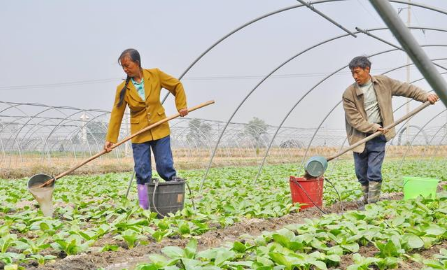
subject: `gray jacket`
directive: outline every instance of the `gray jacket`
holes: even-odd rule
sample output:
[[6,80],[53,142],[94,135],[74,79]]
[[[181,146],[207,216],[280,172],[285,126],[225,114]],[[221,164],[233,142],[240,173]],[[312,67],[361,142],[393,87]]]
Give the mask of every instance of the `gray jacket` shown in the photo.
[[[383,75],[371,76],[378,103],[381,118],[384,128],[394,122],[392,103],[392,96],[404,96],[422,102],[427,101],[428,93],[417,86],[395,80]],[[350,145],[354,144],[367,136],[367,133],[375,133],[380,126],[376,124],[368,122],[366,112],[364,108],[364,98],[363,93],[355,82],[347,88],[343,94],[343,106],[345,111],[346,129],[348,140]],[[387,142],[395,136],[395,128],[391,128],[385,135]],[[353,149],[354,152],[361,153],[364,151],[365,143]]]

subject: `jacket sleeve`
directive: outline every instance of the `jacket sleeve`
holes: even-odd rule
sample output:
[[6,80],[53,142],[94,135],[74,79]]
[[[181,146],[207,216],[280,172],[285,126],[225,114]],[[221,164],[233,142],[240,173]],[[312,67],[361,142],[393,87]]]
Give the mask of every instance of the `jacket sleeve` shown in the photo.
[[427,101],[428,93],[422,89],[414,85],[413,85],[386,77],[389,81],[389,85],[391,86],[391,91],[393,96],[403,96],[409,98],[411,98],[418,101],[423,102]]
[[345,94],[344,96],[343,94],[343,106],[345,113],[346,120],[352,127],[361,132],[366,133],[371,133],[376,132],[380,125],[374,123],[370,123],[366,120],[363,117],[355,105],[354,101],[351,99]]
[[120,107],[116,107],[119,101],[119,95],[122,89],[118,86],[115,97],[114,105],[111,114],[106,137],[106,141],[113,142],[111,143],[115,143],[118,141],[119,133],[123,117],[127,103],[124,98],[123,102]]
[[161,86],[171,92],[175,97],[175,99],[176,107],[178,111],[182,109],[187,108],[187,101],[186,96],[183,85],[182,84],[179,80],[169,75],[158,69],[157,70],[159,74],[159,75]]

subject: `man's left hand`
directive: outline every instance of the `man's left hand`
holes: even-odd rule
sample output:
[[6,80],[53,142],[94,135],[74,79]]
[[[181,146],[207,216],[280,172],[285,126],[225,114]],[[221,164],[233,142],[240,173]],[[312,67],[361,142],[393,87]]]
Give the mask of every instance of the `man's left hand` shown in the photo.
[[436,94],[432,93],[430,93],[429,95],[428,93],[427,100],[428,101],[432,104],[436,103],[439,99],[439,98]]
[[180,109],[179,112],[180,116],[183,117],[187,115],[188,115],[188,111],[187,108],[182,108],[184,109]]

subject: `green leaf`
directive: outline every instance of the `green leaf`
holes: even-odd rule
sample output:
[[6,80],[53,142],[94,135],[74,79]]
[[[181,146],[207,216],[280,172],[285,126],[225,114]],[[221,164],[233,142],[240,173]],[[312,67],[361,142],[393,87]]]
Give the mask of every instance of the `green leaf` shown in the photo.
[[162,221],[158,222],[157,226],[162,230],[165,230],[169,229],[169,223],[165,221]]
[[413,234],[407,234],[406,236],[405,234],[406,241],[408,246],[413,249],[418,249],[423,247],[424,246],[424,242],[423,241],[420,237]]
[[325,263],[320,261],[314,261],[310,263],[313,265],[314,265],[320,269],[325,270],[327,269],[327,267]]
[[106,244],[101,250],[101,252],[110,251],[116,251],[120,248],[119,247],[118,245],[114,245]]
[[288,247],[290,242],[289,238],[288,238],[285,236],[278,234],[273,234],[272,237],[274,240],[276,242],[280,244],[285,247]]
[[19,269],[17,264],[11,264],[4,266],[4,270],[17,270]]
[[229,259],[233,259],[235,254],[233,251],[227,250],[221,250],[216,254],[215,265],[220,266],[225,262],[229,260]]
[[188,222],[185,222],[181,224],[179,228],[179,232],[183,235],[189,234],[188,235],[191,233],[190,227]]
[[335,255],[341,255],[339,256],[343,255],[343,250],[340,246],[336,245],[338,246],[334,246],[328,249],[327,252],[328,255],[334,254]]
[[233,247],[232,250],[233,250],[240,253],[244,253],[246,250],[246,246],[240,242],[237,241],[233,243]]
[[335,255],[336,254],[332,255],[327,255],[326,258],[331,261],[335,262],[339,262],[341,261],[341,257],[339,255]]
[[270,258],[276,263],[280,265],[283,265],[290,269],[291,267],[291,263],[283,254],[279,253],[276,253],[273,252],[269,253]]
[[168,261],[165,257],[159,254],[150,254],[149,256],[149,260],[154,264],[160,267],[165,267],[163,266],[167,265]]
[[272,266],[274,265],[273,262],[269,259],[265,257],[257,256],[256,258],[256,262],[257,262],[262,265],[265,266]]
[[391,224],[393,227],[397,227],[404,223],[405,222],[405,218],[401,216],[396,217],[395,219],[391,220]]
[[446,230],[437,225],[433,224],[431,224],[425,231],[427,235],[430,235],[439,236],[445,233],[446,231]]
[[50,226],[46,223],[45,222],[41,222],[40,225],[39,224],[41,230],[45,232],[46,231],[50,230]]
[[358,252],[359,248],[359,245],[356,243],[347,243],[349,244],[345,244],[339,245],[343,248],[348,250],[353,253]]
[[170,265],[172,266],[167,266],[162,269],[166,270],[180,270],[180,268],[174,265]]
[[197,253],[196,257],[201,258],[202,258],[206,259],[210,261],[216,258],[216,257],[218,250],[223,248],[215,248],[217,249],[212,249],[201,251]]
[[197,251],[197,247],[198,243],[197,239],[194,239],[194,238],[189,241],[184,250],[186,257],[190,259],[194,259]]
[[158,270],[161,268],[156,265],[152,264],[143,264],[145,265],[140,265],[135,269],[138,270]]
[[183,249],[179,247],[173,246],[169,246],[162,248],[162,252],[167,256],[172,259],[178,259],[183,258],[185,257],[185,253]]
[[182,262],[185,267],[185,270],[195,270],[200,269],[201,262],[200,261],[191,259],[184,258],[180,260],[182,261]]
[[164,231],[158,230],[156,232],[152,234],[152,237],[158,242],[159,242],[163,239],[166,234],[167,236],[168,231]]

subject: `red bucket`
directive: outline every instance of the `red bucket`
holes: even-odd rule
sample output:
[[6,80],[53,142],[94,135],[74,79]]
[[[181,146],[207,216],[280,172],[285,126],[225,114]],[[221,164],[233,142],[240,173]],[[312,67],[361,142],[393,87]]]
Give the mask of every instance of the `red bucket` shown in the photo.
[[322,207],[323,188],[324,180],[324,177],[309,179],[298,177],[291,176],[289,181],[292,199],[292,203],[298,203],[303,204],[300,209],[304,209],[316,206]]

